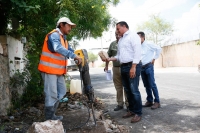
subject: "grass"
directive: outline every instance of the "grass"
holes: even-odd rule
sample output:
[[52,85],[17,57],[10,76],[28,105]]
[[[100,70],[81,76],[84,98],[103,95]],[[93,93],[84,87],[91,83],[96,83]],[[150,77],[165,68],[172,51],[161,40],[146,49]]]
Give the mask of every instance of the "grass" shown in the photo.
[[5,125],[3,123],[0,127],[0,132],[3,132],[5,128]]

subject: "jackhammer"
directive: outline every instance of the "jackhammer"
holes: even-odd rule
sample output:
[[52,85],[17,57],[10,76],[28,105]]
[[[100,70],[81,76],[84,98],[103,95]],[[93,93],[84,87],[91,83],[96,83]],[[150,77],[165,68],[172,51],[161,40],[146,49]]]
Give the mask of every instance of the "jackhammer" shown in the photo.
[[[96,125],[96,120],[94,112],[94,106],[93,108],[94,102],[94,90],[91,84],[91,81],[89,72],[88,57],[87,50],[83,49],[79,50],[76,50],[74,53],[80,57],[82,58],[82,63],[79,65],[78,66],[80,74],[81,84],[82,94],[85,94],[87,96],[88,100],[89,107],[91,107],[92,112],[95,125]],[[76,64],[78,64],[78,60],[75,60]]]

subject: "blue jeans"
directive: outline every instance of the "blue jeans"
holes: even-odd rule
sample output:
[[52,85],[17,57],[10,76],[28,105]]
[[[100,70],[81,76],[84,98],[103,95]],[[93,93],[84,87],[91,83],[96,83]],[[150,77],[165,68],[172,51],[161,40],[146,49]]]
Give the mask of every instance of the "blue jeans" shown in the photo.
[[[157,103],[161,102],[159,100],[159,96],[157,87],[155,82],[154,73],[154,68],[153,64],[150,64],[148,65],[144,68],[142,68],[141,75],[143,82],[144,86],[146,89],[147,96],[146,100],[149,102],[153,102],[153,96],[154,94],[155,100],[154,98],[154,102],[159,102]],[[152,94],[153,91],[153,95]]]
[[138,88],[139,84],[139,78],[141,71],[141,63],[139,64],[137,64],[136,69],[136,77],[132,78],[130,78],[130,70],[132,66],[132,64],[127,65],[125,66],[121,66],[122,83],[124,87],[125,92],[126,92],[129,105],[129,108],[130,112],[134,113],[140,116],[142,115],[142,104],[140,92]]

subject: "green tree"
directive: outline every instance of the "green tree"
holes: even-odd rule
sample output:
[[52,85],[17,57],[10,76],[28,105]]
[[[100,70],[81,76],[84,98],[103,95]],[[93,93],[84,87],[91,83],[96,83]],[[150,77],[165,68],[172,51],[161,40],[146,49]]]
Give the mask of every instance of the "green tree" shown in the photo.
[[144,31],[146,35],[146,37],[148,40],[152,40],[155,44],[161,45],[161,43],[164,39],[167,36],[172,34],[173,32],[173,25],[170,23],[161,18],[159,15],[151,15],[148,21],[145,22],[140,25],[137,26],[137,30],[142,31]]
[[88,53],[89,62],[95,63],[93,62],[96,61],[98,59],[98,55],[93,54],[95,53],[89,52]]
[[[43,86],[41,77],[40,73],[37,69],[38,64],[41,51],[45,35],[53,29],[54,29],[57,21],[61,16],[65,16],[70,18],[77,26],[71,33],[67,38],[70,41],[73,37],[77,39],[86,39],[87,37],[91,37],[95,38],[101,36],[103,31],[108,30],[109,26],[110,26],[114,23],[114,19],[110,15],[108,12],[108,5],[112,4],[116,5],[120,0],[41,0],[0,0],[0,16],[1,20],[0,22],[1,26],[0,31],[0,35],[8,34],[19,38],[22,36],[26,37],[28,41],[25,46],[27,50],[27,62],[26,68],[28,71],[26,76],[31,75],[26,79],[27,85],[26,90],[22,101],[25,103],[31,103],[40,99],[43,91]],[[7,28],[7,25],[12,25],[12,28]]]

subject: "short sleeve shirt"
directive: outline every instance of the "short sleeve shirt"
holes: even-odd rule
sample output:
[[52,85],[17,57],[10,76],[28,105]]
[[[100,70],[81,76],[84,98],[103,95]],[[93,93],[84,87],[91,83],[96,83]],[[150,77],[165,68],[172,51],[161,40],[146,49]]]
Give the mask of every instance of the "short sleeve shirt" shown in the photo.
[[[110,45],[108,51],[109,52],[107,52],[109,57],[113,57],[117,55],[117,48],[118,50],[117,46],[117,44],[118,46],[117,41],[113,41]],[[113,67],[119,67],[120,66],[120,62],[118,61],[113,61]]]

